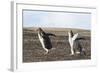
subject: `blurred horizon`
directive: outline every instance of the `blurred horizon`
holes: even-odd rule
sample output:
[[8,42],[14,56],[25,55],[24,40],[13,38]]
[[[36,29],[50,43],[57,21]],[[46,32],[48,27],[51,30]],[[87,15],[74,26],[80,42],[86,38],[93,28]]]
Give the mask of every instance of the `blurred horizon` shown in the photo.
[[24,10],[23,13],[23,27],[34,27],[38,28],[36,27],[48,28],[46,27],[53,28],[71,28],[80,29],[84,29],[91,30],[91,14],[87,13],[77,13],[71,12],[73,13],[69,12],[71,13],[67,12],[54,12],[50,11],[52,12],[48,11],[36,11]]

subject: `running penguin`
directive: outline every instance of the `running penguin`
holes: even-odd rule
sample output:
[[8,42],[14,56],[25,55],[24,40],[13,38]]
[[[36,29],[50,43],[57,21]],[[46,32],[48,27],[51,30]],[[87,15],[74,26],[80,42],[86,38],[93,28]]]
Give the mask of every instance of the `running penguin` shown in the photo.
[[38,33],[38,37],[43,49],[47,52],[45,52],[46,55],[49,51],[49,50],[53,49],[52,46],[52,44],[49,36],[57,36],[55,34],[49,33],[44,32],[41,28],[39,28],[37,29]]
[[73,34],[72,30],[68,32],[68,39],[70,46],[71,50],[71,54],[69,55],[74,55],[75,53],[74,44],[77,44],[77,49],[79,49],[79,51],[75,52],[78,54],[82,54],[83,52],[85,56],[85,53],[86,55],[85,50],[81,45],[79,41],[80,40],[86,40],[83,38],[78,38],[78,33],[74,34]]

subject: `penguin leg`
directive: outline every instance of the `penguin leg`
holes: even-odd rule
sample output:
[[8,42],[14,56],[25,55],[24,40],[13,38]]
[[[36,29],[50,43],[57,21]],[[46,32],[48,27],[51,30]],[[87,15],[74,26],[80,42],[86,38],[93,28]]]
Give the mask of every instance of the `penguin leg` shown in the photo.
[[74,55],[74,50],[72,45],[71,47],[71,54],[69,55]]
[[80,48],[80,50],[76,52],[77,53],[75,54],[86,55],[86,53],[84,49],[85,48]]
[[82,48],[82,51],[83,55],[86,55],[86,52],[84,48]]
[[49,50],[45,48],[43,49],[46,51],[45,54],[48,54]]

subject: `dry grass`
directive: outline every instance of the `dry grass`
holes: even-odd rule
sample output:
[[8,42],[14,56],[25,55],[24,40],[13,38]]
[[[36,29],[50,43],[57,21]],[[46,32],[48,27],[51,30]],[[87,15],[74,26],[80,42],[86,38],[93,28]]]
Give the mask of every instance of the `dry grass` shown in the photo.
[[[39,41],[37,34],[36,30],[35,32],[36,29],[32,28],[23,28],[23,62],[34,62],[49,61],[55,61],[70,60],[81,60],[90,59],[91,57],[91,46],[90,42],[91,42],[90,32],[89,30],[73,29],[63,29],[51,28],[49,29],[45,28],[43,29],[47,32],[50,32],[55,34],[58,36],[56,37],[50,37],[51,39],[52,44],[54,48],[57,48],[48,52],[50,53],[46,54],[45,53],[44,55],[45,51],[42,47]],[[79,33],[79,37],[84,37],[85,39],[85,40],[80,41],[83,47],[84,47],[86,51],[86,55],[78,55],[70,56],[70,47],[68,42],[68,38],[67,31],[70,31],[68,30],[73,30],[74,33],[78,32]]]

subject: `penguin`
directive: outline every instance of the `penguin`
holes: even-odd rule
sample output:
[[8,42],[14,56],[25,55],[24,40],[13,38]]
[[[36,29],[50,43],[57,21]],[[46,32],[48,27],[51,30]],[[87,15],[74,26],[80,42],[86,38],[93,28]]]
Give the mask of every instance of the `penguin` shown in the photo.
[[51,33],[47,33],[42,30],[42,28],[39,28],[37,29],[38,33],[38,37],[43,49],[47,52],[45,52],[46,55],[49,51],[49,50],[53,49],[52,46],[52,44],[49,36],[54,36],[55,38],[56,35]]
[[71,50],[71,54],[69,55],[74,55],[74,50],[73,46],[76,38],[78,37],[78,33],[74,34],[73,34],[72,30],[68,32],[68,39],[70,46]]
[[78,54],[82,54],[82,53],[86,54],[85,51],[85,50],[80,43],[79,39],[80,40],[85,40],[85,38],[78,38],[79,33],[78,35],[78,33],[74,34],[73,34],[72,30],[68,32],[68,39],[70,46],[71,50],[71,54],[69,55],[74,55],[75,54],[75,50],[77,49],[74,49],[74,44],[77,44],[77,47],[78,51],[76,53]]

